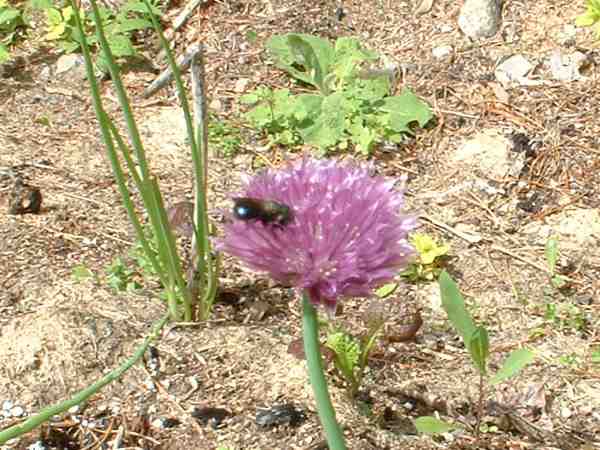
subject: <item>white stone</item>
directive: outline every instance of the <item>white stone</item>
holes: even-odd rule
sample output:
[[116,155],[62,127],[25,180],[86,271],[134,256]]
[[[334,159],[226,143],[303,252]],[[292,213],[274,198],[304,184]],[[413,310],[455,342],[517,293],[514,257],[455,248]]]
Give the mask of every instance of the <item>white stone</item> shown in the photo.
[[453,158],[455,162],[460,162],[465,163],[484,174],[490,178],[502,178],[510,171],[512,158],[510,154],[511,144],[507,138],[502,135],[502,133],[494,129],[488,129],[477,134],[462,144],[455,153]]
[[580,68],[587,59],[586,55],[578,51],[568,54],[561,54],[560,50],[556,49],[550,58],[549,63],[553,78],[557,80],[570,82],[583,78],[579,71]]
[[447,56],[451,54],[453,50],[452,46],[447,45],[445,46],[441,46],[433,48],[432,51],[434,58],[439,59],[445,58]]
[[463,33],[472,39],[476,39],[493,36],[497,32],[500,21],[500,8],[497,0],[465,0],[460,12],[458,20],[458,24]]
[[508,88],[517,85],[525,85],[529,84],[527,81],[527,77],[534,67],[523,55],[517,54],[508,58],[496,67],[495,74],[496,79],[501,83],[504,88]]

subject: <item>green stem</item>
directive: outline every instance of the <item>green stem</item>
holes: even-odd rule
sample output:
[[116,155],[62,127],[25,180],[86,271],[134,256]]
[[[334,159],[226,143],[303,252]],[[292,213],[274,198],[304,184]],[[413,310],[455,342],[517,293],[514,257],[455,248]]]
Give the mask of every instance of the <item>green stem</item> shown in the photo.
[[304,346],[309,375],[309,379],[313,389],[319,417],[325,433],[328,444],[330,450],[347,450],[344,440],[343,434],[336,420],[335,413],[329,394],[323,368],[319,339],[317,313],[310,301],[308,294],[304,291],[303,298],[303,330]]
[[4,444],[9,440],[15,438],[33,430],[56,415],[65,412],[70,408],[83,402],[93,395],[105,386],[119,378],[141,358],[147,349],[150,343],[156,338],[163,327],[169,320],[170,316],[167,314],[154,324],[152,331],[132,356],[121,365],[90,386],[82,390],[68,400],[53,406],[47,407],[34,416],[28,419],[20,425],[16,425],[0,431],[0,444]]

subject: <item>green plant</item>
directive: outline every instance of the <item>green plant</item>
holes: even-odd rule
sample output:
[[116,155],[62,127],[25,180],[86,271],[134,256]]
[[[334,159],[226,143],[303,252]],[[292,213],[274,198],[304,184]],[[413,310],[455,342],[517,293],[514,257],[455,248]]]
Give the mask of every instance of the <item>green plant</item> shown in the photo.
[[142,285],[136,280],[137,275],[136,271],[128,265],[126,263],[121,257],[116,257],[110,265],[106,268],[107,282],[115,291],[132,291],[140,289]]
[[545,256],[547,265],[550,272],[550,282],[553,288],[558,289],[566,287],[569,281],[568,277],[558,274],[556,270],[559,256],[558,239],[556,236],[550,236],[546,242],[545,247]]
[[218,153],[224,156],[229,157],[235,156],[238,152],[241,146],[242,142],[239,129],[228,122],[220,119],[215,116],[211,116],[208,128],[208,134],[209,142],[212,147],[218,147],[221,151]]
[[357,394],[363,379],[364,371],[368,363],[368,357],[376,342],[378,335],[384,324],[384,319],[382,314],[371,314],[367,319],[367,332],[360,338],[356,338],[340,327],[331,328],[327,335],[326,346],[334,352],[334,365],[338,371],[346,381],[348,385],[348,394],[353,398]]
[[437,278],[441,272],[445,260],[450,249],[449,245],[438,244],[436,240],[428,234],[420,233],[415,233],[411,236],[410,240],[417,252],[417,257],[415,261],[409,265],[409,267],[400,274],[414,283],[420,280],[431,281]]
[[277,66],[316,91],[294,95],[287,89],[271,89],[264,86],[242,97],[241,102],[255,106],[245,115],[252,125],[267,134],[272,144],[296,145],[302,143],[313,145],[322,150],[330,149],[336,146],[342,149],[352,145],[367,155],[378,141],[401,142],[403,133],[413,134],[410,124],[416,122],[422,127],[433,117],[430,108],[407,88],[398,96],[390,96],[391,85],[390,72],[362,70],[359,64],[374,62],[379,58],[377,54],[363,48],[357,39],[347,37],[339,38],[333,45],[325,39],[305,34],[287,34],[273,37],[267,42],[267,47],[274,59]]
[[491,376],[488,372],[488,362],[490,351],[488,331],[483,325],[477,325],[474,321],[466,308],[464,300],[456,284],[446,272],[442,271],[439,277],[439,282],[442,300],[442,305],[448,316],[450,322],[462,338],[466,348],[470,354],[471,360],[479,375],[479,384],[478,388],[479,396],[476,411],[476,421],[475,432],[477,437],[482,430],[481,424],[484,400],[486,393],[486,384],[493,386],[511,378],[515,376],[534,359],[534,352],[524,348],[517,349],[510,353],[496,373]]
[[26,26],[26,22],[22,10],[10,5],[7,0],[0,0],[0,64],[10,59],[9,47],[14,43],[18,34],[18,31]]
[[600,0],[586,0],[586,12],[580,15],[576,19],[576,25],[586,27],[590,26],[594,26],[596,35],[596,38],[600,38]]
[[[137,0],[129,0],[120,6],[116,12],[108,8],[100,7],[98,12],[107,41],[113,56],[117,58],[132,56],[136,54],[132,39],[134,33],[152,27],[152,23],[147,9],[143,1]],[[68,5],[61,8],[53,6],[52,1],[44,6],[47,17],[47,30],[46,39],[57,42],[65,52],[70,53],[78,50],[81,46],[81,35],[78,31],[74,15],[74,9]],[[88,46],[98,49],[99,45],[98,37],[95,33],[96,27],[92,12],[86,14],[80,10],[80,19],[86,32],[84,36]],[[108,71],[108,63],[101,52],[96,59],[97,66],[103,71]],[[160,15],[160,11],[156,5],[149,6],[153,14]]]
[[575,305],[570,303],[562,304],[550,303],[546,303],[546,307],[544,315],[545,319],[553,324],[561,330],[567,330],[572,329],[578,331],[583,331],[587,325],[587,321],[581,309]]

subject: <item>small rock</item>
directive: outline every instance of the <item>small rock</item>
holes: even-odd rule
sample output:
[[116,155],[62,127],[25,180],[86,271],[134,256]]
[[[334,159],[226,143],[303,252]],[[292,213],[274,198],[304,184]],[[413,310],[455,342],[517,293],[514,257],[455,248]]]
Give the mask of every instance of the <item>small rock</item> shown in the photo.
[[6,412],[8,412],[12,409],[14,405],[12,401],[8,400],[4,400],[2,404],[2,410]]
[[562,407],[560,410],[560,414],[563,419],[567,419],[572,416],[572,410],[567,407]]
[[237,93],[241,93],[245,92],[251,80],[242,78],[237,80],[234,86],[234,91]]
[[77,72],[83,71],[85,75],[85,61],[82,55],[73,53],[60,56],[56,63],[56,68],[55,72],[57,75],[65,73],[73,70],[77,70]]
[[276,405],[270,408],[257,408],[256,423],[262,427],[270,427],[280,425],[284,425],[297,426],[306,420],[306,415],[303,410],[296,407],[292,404],[284,404],[280,405]]
[[562,54],[558,49],[555,50],[550,58],[549,65],[554,79],[569,82],[581,79],[583,78],[579,71],[580,67],[583,66],[587,59],[586,55],[581,52],[577,51],[570,54]]
[[454,27],[452,25],[446,24],[444,24],[440,26],[440,32],[443,33],[449,33],[453,31],[454,31]]
[[432,51],[432,55],[437,59],[442,59],[452,54],[453,49],[452,46],[446,45],[445,46],[441,46],[433,48]]
[[25,411],[23,407],[19,406],[14,406],[10,411],[10,415],[13,417],[20,417],[24,415],[25,413]]
[[498,0],[465,0],[460,12],[458,20],[458,24],[463,33],[472,39],[476,39],[493,36],[498,30],[500,22],[500,8]]
[[533,70],[534,66],[522,55],[518,54],[508,58],[496,67],[495,72],[495,77],[502,85],[505,88],[513,87],[515,85],[538,85],[543,83],[543,81],[537,80],[530,80],[527,75]]

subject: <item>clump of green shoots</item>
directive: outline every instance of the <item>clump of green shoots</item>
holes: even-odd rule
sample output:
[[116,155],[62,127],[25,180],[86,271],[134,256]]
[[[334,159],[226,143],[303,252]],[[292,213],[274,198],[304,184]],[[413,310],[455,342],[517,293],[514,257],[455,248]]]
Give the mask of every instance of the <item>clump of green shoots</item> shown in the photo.
[[425,281],[432,281],[438,278],[443,268],[448,256],[450,250],[450,246],[445,244],[440,244],[430,235],[423,233],[415,233],[411,236],[410,240],[417,252],[416,259],[400,274],[412,282]]
[[[476,436],[485,429],[481,422],[483,417],[484,401],[490,386],[494,386],[515,376],[534,359],[534,353],[526,348],[516,349],[509,354],[498,371],[494,374],[490,374],[488,370],[488,362],[490,354],[489,335],[485,326],[476,324],[465,306],[465,302],[456,284],[444,270],[439,277],[439,282],[442,300],[442,305],[448,316],[450,322],[462,338],[466,348],[469,353],[472,364],[479,375],[478,396],[478,403],[475,409],[476,413],[476,423],[474,429]],[[416,418],[415,424],[419,432],[433,434],[446,432],[457,427],[452,424],[448,424],[434,417],[427,417]]]
[[370,308],[367,313],[365,323],[367,330],[361,337],[355,337],[345,330],[340,326],[332,326],[327,334],[326,347],[332,350],[334,356],[333,360],[336,369],[346,382],[348,387],[348,394],[353,399],[359,391],[368,362],[369,355],[375,344],[385,322],[382,312],[374,308]]

